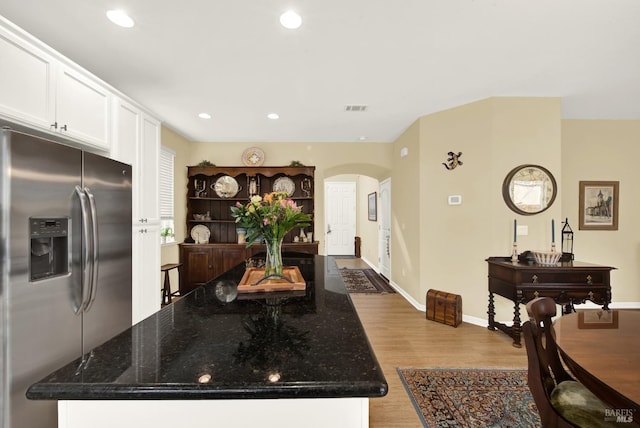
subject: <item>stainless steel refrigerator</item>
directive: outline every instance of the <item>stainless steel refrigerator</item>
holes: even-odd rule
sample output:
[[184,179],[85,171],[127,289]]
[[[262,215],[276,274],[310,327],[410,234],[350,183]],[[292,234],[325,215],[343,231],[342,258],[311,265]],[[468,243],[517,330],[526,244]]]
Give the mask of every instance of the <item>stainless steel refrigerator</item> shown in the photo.
[[0,132],[0,158],[2,174],[0,185],[1,276],[0,281],[0,330],[2,349],[0,356],[0,428],[49,428],[57,426],[57,403],[53,401],[30,401],[24,397],[28,386],[55,370],[81,356],[86,360],[91,349],[131,326],[132,310],[131,270],[132,235],[131,166],[55,142],[4,128]]

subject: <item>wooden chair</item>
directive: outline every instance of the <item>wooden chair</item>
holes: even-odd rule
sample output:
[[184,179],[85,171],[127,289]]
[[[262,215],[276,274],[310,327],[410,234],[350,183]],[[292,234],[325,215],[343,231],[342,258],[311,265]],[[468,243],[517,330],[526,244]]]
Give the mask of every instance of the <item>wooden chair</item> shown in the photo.
[[540,415],[542,426],[546,428],[583,427],[602,427],[619,426],[605,418],[605,410],[610,408],[570,375],[563,367],[553,335],[552,319],[556,314],[556,305],[552,298],[546,297],[540,297],[529,302],[526,306],[530,320],[524,323],[523,330],[528,359],[528,384]]

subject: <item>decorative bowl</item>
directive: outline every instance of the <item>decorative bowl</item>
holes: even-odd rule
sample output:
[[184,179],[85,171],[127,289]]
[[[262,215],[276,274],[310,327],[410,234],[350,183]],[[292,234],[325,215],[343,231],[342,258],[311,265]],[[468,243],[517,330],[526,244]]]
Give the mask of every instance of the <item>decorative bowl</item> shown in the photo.
[[562,253],[558,252],[546,251],[532,251],[536,264],[545,266],[549,266],[556,265],[559,261],[561,257]]

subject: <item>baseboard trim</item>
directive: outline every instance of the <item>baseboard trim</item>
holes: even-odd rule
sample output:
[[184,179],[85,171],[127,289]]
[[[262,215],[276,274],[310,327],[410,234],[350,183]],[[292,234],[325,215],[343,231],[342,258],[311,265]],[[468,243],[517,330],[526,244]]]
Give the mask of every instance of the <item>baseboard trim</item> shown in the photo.
[[[419,311],[426,312],[426,303],[424,304],[417,301],[397,284],[390,280],[389,283],[396,291],[400,295]],[[640,302],[613,302],[608,306],[612,309],[640,309]],[[483,327],[488,327],[488,319],[480,318],[463,314],[463,322]],[[577,305],[576,309],[597,309],[602,307],[591,302],[586,302],[585,304]],[[508,325],[512,324],[512,320],[500,321]],[[521,311],[525,311],[524,306]],[[525,314],[526,319],[526,311]]]

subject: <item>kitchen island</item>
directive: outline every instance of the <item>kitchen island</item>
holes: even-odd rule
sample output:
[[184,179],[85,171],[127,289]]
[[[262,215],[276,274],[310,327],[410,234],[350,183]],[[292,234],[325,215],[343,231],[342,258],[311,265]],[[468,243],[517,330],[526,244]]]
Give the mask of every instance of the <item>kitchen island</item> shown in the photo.
[[[90,352],[84,362],[74,361],[31,386],[27,393],[29,399],[59,400],[59,428],[87,427],[188,426],[192,428],[217,426],[226,427],[260,426],[265,427],[368,427],[368,397],[383,397],[387,392],[387,384],[340,275],[325,256],[292,254],[285,256],[285,264],[299,267],[306,284],[306,290],[263,293],[237,293],[237,285],[245,271],[244,263],[197,289]],[[258,259],[250,259],[248,263],[259,263]]]

